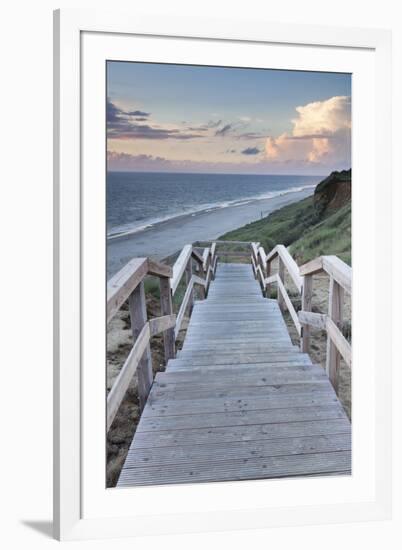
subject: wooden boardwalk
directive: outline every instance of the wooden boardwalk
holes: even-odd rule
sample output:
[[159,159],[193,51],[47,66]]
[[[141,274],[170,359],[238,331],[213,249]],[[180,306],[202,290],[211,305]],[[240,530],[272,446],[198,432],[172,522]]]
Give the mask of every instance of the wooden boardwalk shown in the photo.
[[351,430],[350,423],[324,370],[319,366],[313,365],[309,356],[292,344],[277,301],[264,298],[249,264],[221,264],[217,268],[215,280],[211,282],[207,299],[195,302],[183,348],[174,359],[170,359],[165,372],[156,375],[118,482],[118,486],[152,485],[305,476],[350,474],[351,470]]

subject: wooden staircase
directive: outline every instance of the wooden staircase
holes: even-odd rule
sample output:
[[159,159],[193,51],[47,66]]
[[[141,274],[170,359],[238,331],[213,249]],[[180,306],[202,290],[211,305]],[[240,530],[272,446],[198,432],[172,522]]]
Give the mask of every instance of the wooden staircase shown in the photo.
[[265,298],[255,277],[256,265],[253,260],[253,270],[251,264],[215,263],[216,275],[210,284],[206,300],[195,301],[182,350],[168,361],[165,372],[156,375],[118,482],[118,486],[152,485],[305,476],[351,474],[351,426],[326,373],[321,367],[313,364],[309,356],[292,343],[277,301]]

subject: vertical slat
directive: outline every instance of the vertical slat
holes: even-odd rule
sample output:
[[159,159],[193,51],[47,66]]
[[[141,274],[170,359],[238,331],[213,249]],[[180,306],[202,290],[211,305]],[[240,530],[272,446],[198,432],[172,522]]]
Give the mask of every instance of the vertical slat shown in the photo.
[[[136,340],[147,321],[146,303],[144,285],[144,281],[142,281],[129,297],[129,306],[132,332],[134,341]],[[140,405],[141,411],[145,405],[153,380],[152,361],[150,347],[149,343],[146,348],[137,370],[138,382],[138,392]]]
[[[278,267],[278,274],[284,286],[285,284],[285,266],[280,256],[278,258],[279,269]],[[278,296],[277,298],[278,304],[282,312],[283,312],[285,308],[284,299],[281,293],[279,292],[278,291]]]
[[[313,282],[313,275],[306,275],[304,278],[302,296],[302,310],[308,312],[312,311]],[[310,325],[302,325],[301,351],[304,353],[309,353],[310,343]]]
[[[191,255],[186,266],[185,275],[186,287],[189,285],[191,280],[193,271],[192,260]],[[192,289],[190,294],[189,301],[188,309],[188,313],[190,316],[193,307],[194,301],[194,290]]]
[[[343,310],[343,304],[344,292],[341,286],[331,277],[330,279],[328,317],[340,328],[342,322]],[[327,337],[326,372],[335,390],[338,391],[338,377],[341,355],[328,335]]]
[[[170,282],[170,278],[160,277],[160,292],[161,314],[164,315],[170,315],[173,313],[172,300],[172,296]],[[166,330],[163,334],[164,344],[165,362],[175,357],[175,341],[174,328]]]
[[[269,278],[271,275],[271,263],[272,262],[268,261],[266,263],[266,278]],[[271,286],[270,284],[266,284],[266,290],[265,294],[267,298],[270,298],[271,294]]]

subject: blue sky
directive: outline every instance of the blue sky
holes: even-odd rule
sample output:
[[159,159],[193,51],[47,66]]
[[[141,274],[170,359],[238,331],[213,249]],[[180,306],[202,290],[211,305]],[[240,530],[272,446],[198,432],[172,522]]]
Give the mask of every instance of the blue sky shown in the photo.
[[351,96],[351,76],[346,74],[214,67],[117,62],[109,62],[107,84],[108,144],[109,170],[181,171],[325,174],[329,169],[350,168]]

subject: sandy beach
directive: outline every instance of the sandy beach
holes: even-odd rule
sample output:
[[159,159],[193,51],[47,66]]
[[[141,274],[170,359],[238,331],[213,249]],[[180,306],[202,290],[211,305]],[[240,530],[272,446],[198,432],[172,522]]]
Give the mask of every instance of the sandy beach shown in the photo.
[[127,235],[112,238],[107,240],[107,277],[109,278],[134,257],[152,257],[156,259],[161,259],[171,255],[179,250],[186,244],[201,240],[216,240],[220,235],[266,216],[275,210],[313,194],[314,189],[310,188],[302,191],[289,193],[272,198],[258,199],[242,204],[220,208],[212,208],[188,215],[179,216],[157,224],[141,231]]

